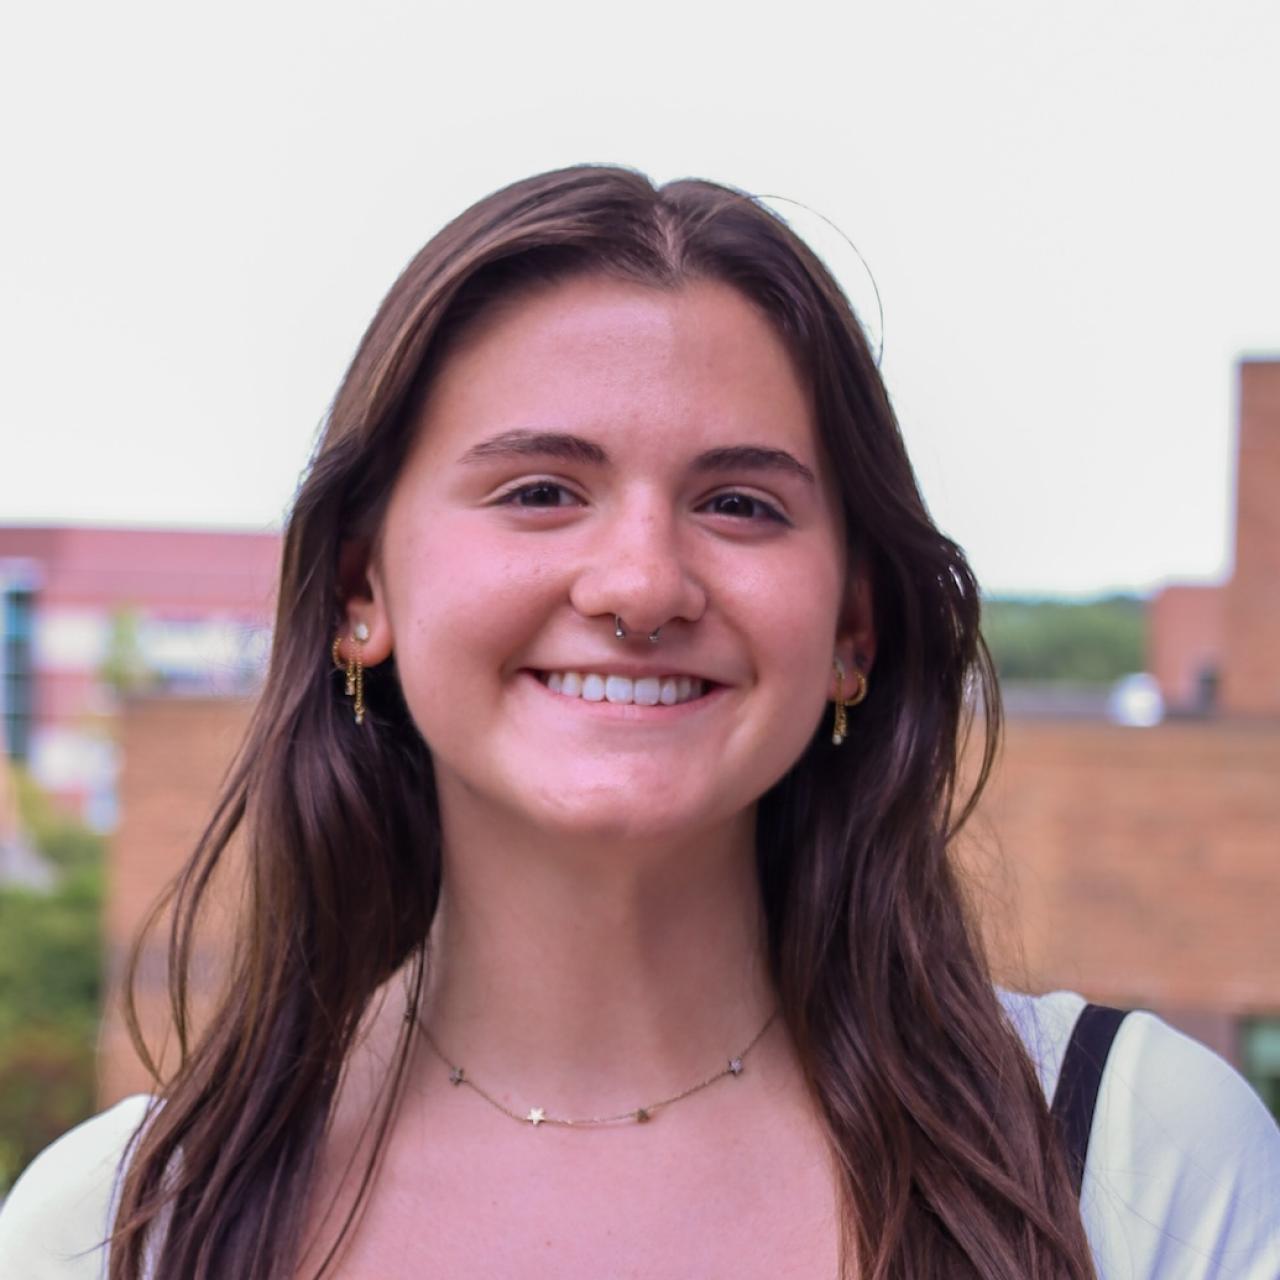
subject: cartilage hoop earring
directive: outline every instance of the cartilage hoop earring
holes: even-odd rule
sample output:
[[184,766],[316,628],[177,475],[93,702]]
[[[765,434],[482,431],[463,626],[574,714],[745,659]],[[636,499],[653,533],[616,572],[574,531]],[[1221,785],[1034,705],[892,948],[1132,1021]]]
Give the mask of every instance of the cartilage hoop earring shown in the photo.
[[859,682],[855,692],[848,700],[843,697],[844,668],[839,659],[835,659],[833,664],[836,682],[835,715],[832,737],[832,743],[837,746],[841,745],[847,735],[847,723],[846,708],[858,705],[865,698],[867,691],[867,678],[856,665],[853,672]]

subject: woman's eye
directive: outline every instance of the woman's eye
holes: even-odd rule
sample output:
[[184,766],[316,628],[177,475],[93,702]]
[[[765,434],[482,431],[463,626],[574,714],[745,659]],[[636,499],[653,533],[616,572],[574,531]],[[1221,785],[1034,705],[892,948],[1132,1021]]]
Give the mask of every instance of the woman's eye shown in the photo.
[[777,509],[763,500],[743,493],[730,492],[718,495],[710,500],[708,504],[715,514],[725,515],[749,520],[763,519],[783,523],[787,522]]
[[[581,500],[565,486],[557,482],[542,480],[518,486],[496,499],[495,505],[504,505],[529,509],[554,509],[581,505]],[[739,492],[727,492],[715,496],[703,505],[714,513],[749,522],[765,521],[785,524],[789,523],[777,508],[757,497]]]
[[[521,486],[508,492],[498,499],[498,504],[524,507],[551,508],[572,504],[577,499],[562,485],[548,481],[541,481]],[[561,501],[567,496],[569,503]]]

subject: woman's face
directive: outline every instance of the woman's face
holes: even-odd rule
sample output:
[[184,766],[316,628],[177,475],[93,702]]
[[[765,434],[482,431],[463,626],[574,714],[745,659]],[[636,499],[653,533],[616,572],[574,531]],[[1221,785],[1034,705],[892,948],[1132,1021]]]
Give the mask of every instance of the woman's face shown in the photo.
[[[372,667],[394,650],[408,708],[432,753],[445,821],[454,805],[499,807],[504,817],[568,835],[616,839],[688,834],[737,819],[796,762],[830,704],[833,658],[869,662],[873,647],[868,591],[862,578],[849,581],[837,499],[821,452],[806,391],[772,326],[734,288],[700,281],[672,293],[592,276],[552,286],[496,310],[445,361],[427,399],[413,446],[393,491],[377,551],[367,567],[368,591],[349,600],[349,619],[370,625],[364,660]],[[615,614],[628,634],[615,638]]]

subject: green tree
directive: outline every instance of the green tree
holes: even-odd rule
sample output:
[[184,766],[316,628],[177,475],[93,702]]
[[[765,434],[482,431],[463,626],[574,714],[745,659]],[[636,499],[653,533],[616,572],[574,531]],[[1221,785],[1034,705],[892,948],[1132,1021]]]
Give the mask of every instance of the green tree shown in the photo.
[[0,886],[0,1195],[43,1147],[93,1111],[95,1082],[95,1050],[103,987],[102,907],[104,839],[56,812],[30,780],[18,775],[18,794],[21,817],[38,850],[60,869],[56,888],[47,894],[16,886]]
[[33,781],[27,772],[11,763],[21,824],[37,848],[59,871],[70,872],[89,867],[98,867],[102,864],[104,844],[102,837],[56,807],[45,792]]
[[1088,602],[1002,598],[988,598],[983,605],[983,631],[1001,679],[1011,680],[1109,683],[1124,675],[1146,669],[1146,602],[1131,596],[1115,596]]
[[111,613],[107,651],[99,672],[101,679],[122,695],[148,688],[154,681],[154,675],[145,659],[139,635],[139,615],[136,609],[124,605]]

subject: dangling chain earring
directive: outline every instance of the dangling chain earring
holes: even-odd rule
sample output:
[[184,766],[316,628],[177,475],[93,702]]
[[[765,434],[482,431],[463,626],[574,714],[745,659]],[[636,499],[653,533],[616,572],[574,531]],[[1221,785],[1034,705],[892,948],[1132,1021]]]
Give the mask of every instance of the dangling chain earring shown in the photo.
[[865,674],[855,665],[854,674],[859,682],[855,694],[846,700],[842,695],[844,672],[843,665],[837,657],[833,663],[836,681],[835,716],[832,738],[833,744],[839,746],[844,740],[847,733],[847,725],[846,708],[858,705],[866,696],[868,684]]
[[360,621],[355,624],[351,636],[351,654],[344,665],[340,652],[342,635],[335,637],[331,651],[334,664],[339,669],[345,668],[346,679],[345,692],[347,696],[354,697],[354,715],[356,724],[363,724],[364,712],[362,645],[369,637],[369,630],[366,622]]

